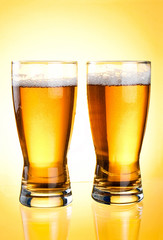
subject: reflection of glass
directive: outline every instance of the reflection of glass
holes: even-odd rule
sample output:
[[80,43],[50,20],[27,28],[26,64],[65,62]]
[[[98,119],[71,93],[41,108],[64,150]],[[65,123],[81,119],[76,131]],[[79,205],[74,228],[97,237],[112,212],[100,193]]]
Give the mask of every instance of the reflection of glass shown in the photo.
[[88,62],[87,67],[87,92],[89,115],[92,134],[96,157],[96,166],[92,196],[97,201],[108,204],[113,203],[130,203],[142,201],[143,195],[139,162],[139,157],[141,149],[145,128],[146,120],[148,109],[148,104],[150,88],[150,62]]
[[72,207],[70,206],[59,208],[46,208],[42,209],[38,208],[28,208],[21,205],[20,205],[23,224],[25,240],[38,240],[36,239],[43,240],[64,240],[68,239],[69,226],[71,215]]
[[96,235],[98,240],[104,240],[108,239],[115,240],[137,240],[138,238],[139,231],[141,218],[143,208],[142,201],[141,203],[137,203],[130,205],[110,205],[110,206],[97,203],[98,202],[93,202],[93,208],[94,216],[96,231]]
[[13,99],[15,114],[19,138],[24,159],[24,164],[20,200],[23,205],[34,207],[50,207],[66,205],[72,201],[72,196],[69,176],[67,162],[67,153],[74,120],[76,96],[77,74],[77,62],[51,62],[12,62],[12,83]]

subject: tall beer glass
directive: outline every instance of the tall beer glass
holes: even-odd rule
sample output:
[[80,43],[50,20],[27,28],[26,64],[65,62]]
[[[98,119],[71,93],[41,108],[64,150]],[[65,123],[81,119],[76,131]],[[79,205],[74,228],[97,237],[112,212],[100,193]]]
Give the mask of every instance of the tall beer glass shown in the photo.
[[24,158],[24,163],[20,198],[20,202],[24,205],[32,207],[51,207],[67,205],[72,201],[72,195],[68,170],[67,161],[67,155],[74,119],[76,98],[77,78],[77,62],[12,62],[12,86],[13,100],[18,133],[23,156]]
[[150,85],[150,62],[124,62],[87,62],[87,71],[88,75],[87,80],[87,92],[89,115],[92,134],[96,156],[96,166],[92,196],[97,201],[107,204],[131,203],[141,201],[143,197],[139,162],[139,158],[144,134],[148,108]]

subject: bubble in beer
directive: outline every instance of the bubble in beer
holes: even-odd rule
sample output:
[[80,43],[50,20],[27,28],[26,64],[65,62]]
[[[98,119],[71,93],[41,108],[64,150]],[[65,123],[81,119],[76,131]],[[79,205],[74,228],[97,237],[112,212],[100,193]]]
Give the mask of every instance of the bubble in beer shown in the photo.
[[88,82],[88,84],[93,85],[116,86],[123,85],[149,85],[150,83],[150,74],[151,76],[150,68],[150,64],[144,64],[143,62],[138,64],[130,62],[128,62],[124,64],[108,64],[108,63],[100,65],[93,64],[89,65]]

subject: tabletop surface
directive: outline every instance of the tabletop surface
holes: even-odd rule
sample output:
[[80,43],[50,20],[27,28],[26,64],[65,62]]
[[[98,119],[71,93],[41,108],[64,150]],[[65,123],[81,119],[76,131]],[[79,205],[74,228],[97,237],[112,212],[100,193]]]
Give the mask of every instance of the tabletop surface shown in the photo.
[[143,183],[144,195],[145,196],[142,202],[135,204],[119,206],[112,205],[112,206],[101,204],[96,202],[91,198],[92,182],[86,182],[72,183],[73,202],[65,207],[43,209],[37,208],[30,208],[22,206],[19,202],[19,187],[13,184],[9,184],[6,188],[1,181],[0,195],[1,193],[0,235],[1,240],[15,239],[19,240],[23,239],[28,240],[46,239],[47,240],[66,240],[92,240],[96,239],[127,240],[159,240],[163,239],[163,181],[157,180],[152,181],[146,181]]

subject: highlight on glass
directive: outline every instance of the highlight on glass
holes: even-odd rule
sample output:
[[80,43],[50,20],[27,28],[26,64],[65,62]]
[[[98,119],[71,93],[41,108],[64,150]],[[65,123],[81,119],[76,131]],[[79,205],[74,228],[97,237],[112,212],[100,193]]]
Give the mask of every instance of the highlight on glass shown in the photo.
[[32,207],[50,207],[63,206],[69,204],[72,200],[72,195],[68,169],[67,160],[67,154],[70,142],[74,120],[76,103],[77,85],[77,62],[35,61],[23,61],[19,62],[12,62],[12,90],[15,115],[19,139],[24,160],[20,198],[20,202],[24,205]]
[[145,129],[149,102],[151,74],[150,66],[151,66],[150,62],[122,61],[124,62],[117,61],[115,62],[87,62],[87,95],[89,115],[93,141],[96,155],[96,165],[92,195],[94,200],[107,204],[124,204],[138,202],[143,199],[143,192],[141,180],[140,165],[139,160]]

